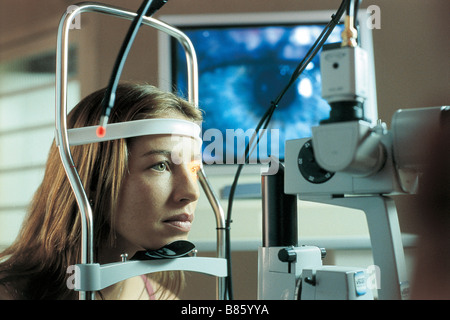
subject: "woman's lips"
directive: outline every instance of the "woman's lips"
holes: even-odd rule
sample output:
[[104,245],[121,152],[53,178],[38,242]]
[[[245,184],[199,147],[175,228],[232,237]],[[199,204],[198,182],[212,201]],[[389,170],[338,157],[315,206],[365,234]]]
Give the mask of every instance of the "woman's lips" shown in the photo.
[[184,214],[175,215],[163,221],[165,223],[180,230],[184,232],[189,232],[191,229],[193,219],[193,215],[188,215],[190,214],[182,213]]

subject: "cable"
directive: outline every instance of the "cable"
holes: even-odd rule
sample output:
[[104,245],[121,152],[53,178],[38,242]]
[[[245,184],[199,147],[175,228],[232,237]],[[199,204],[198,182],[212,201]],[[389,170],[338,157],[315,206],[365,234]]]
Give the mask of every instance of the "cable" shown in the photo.
[[100,124],[97,130],[97,136],[102,137],[106,134],[106,127],[110,114],[115,102],[116,91],[120,80],[120,77],[128,55],[139,29],[145,16],[150,17],[165,4],[169,0],[144,0],[137,12],[136,16],[133,20],[122,44],[118,55],[114,65],[110,80],[101,104],[103,112],[100,120]]
[[[359,20],[357,19],[358,15],[358,11],[362,0],[354,0],[354,27],[356,31],[357,29],[357,34],[359,35]],[[359,37],[358,35],[357,42],[358,44],[359,42]]]
[[[231,218],[232,207],[235,191],[240,174],[243,168],[244,164],[239,164],[233,183],[230,189],[229,199],[227,211],[227,217],[225,225],[225,252],[227,263],[227,277],[225,291],[225,295],[229,294],[228,295],[228,300],[233,300],[232,276],[231,249],[231,238],[230,234],[232,221]],[[250,152],[250,147],[255,138],[257,133],[264,123],[264,129],[266,129],[275,110],[278,105],[272,104],[270,108],[269,108],[261,119],[257,126],[255,131],[246,147],[245,154],[245,162],[243,163],[248,163],[249,159]],[[258,137],[255,147],[258,144],[260,137]]]
[[[232,184],[230,190],[228,201],[226,224],[226,229],[225,233],[226,237],[226,249],[227,269],[228,273],[225,290],[230,300],[233,300],[232,272],[231,267],[231,242],[230,235],[231,227],[232,207],[234,199],[234,196],[238,181],[244,165],[248,163],[249,159],[251,145],[258,133],[262,125],[264,129],[266,129],[274,113],[283,97],[288,90],[297,79],[309,63],[319,51],[335,27],[339,22],[342,16],[353,0],[343,0],[337,11],[331,18],[330,22],[328,23],[307,53],[304,58],[299,64],[293,73],[288,83],[275,100],[271,102],[271,104],[259,122],[245,150],[245,160],[243,164],[239,164]],[[260,138],[259,136],[254,147],[258,144]]]

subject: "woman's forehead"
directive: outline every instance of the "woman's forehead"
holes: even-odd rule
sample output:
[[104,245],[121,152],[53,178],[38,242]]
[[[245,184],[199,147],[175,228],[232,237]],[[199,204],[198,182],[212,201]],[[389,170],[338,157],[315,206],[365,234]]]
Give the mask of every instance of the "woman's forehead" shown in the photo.
[[147,136],[135,137],[130,147],[131,154],[141,157],[145,157],[157,153],[161,154],[164,153],[179,157],[182,156],[187,156],[190,158],[194,157],[196,158],[201,155],[201,147],[199,141],[191,137],[188,137],[176,135],[151,135]]

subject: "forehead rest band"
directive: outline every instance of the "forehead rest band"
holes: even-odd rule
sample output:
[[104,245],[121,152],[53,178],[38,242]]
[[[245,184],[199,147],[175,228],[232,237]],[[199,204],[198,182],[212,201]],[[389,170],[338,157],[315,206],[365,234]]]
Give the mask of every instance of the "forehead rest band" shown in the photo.
[[150,135],[172,135],[190,137],[196,140],[201,144],[201,128],[198,124],[191,121],[179,119],[157,118],[159,119],[147,119],[108,124],[106,128],[106,134],[102,137],[98,137],[96,131],[99,126],[93,126],[71,129],[68,130],[69,145],[73,146],[119,139]]

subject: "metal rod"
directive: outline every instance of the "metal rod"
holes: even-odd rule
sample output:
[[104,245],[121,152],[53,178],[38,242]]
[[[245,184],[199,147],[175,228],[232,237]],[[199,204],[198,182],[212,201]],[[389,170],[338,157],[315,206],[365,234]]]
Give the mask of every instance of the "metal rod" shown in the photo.
[[[214,192],[209,183],[205,173],[203,167],[198,172],[199,181],[204,191],[206,196],[212,207],[215,214],[216,221],[217,245],[217,258],[226,258],[225,247],[225,215],[217,196]],[[226,278],[217,278],[216,283],[216,296],[218,300],[222,299],[225,300],[225,282]]]
[[[56,84],[55,137],[56,142],[64,168],[79,207],[81,216],[81,231],[82,235],[81,242],[81,264],[91,264],[94,262],[93,255],[93,218],[92,209],[81,181],[73,161],[69,146],[67,130],[67,83],[68,49],[69,42],[68,35],[71,22],[78,11],[73,11],[71,14],[65,13],[59,25],[58,32],[56,60]],[[80,300],[94,300],[94,293],[80,292],[79,296]]]
[[[132,20],[137,14],[122,9],[93,2],[84,2],[76,5],[73,11],[64,13],[59,24],[57,42],[56,79],[56,90],[55,137],[63,165],[70,183],[80,210],[82,225],[82,243],[81,264],[88,264],[94,263],[93,248],[93,216],[92,209],[72,158],[69,145],[67,122],[67,82],[69,34],[70,27],[75,17],[84,12],[95,12]],[[194,48],[189,38],[181,31],[167,24],[153,18],[146,17],[142,20],[144,25],[151,26],[177,39],[185,51],[187,61],[188,83],[188,101],[198,108],[198,65]],[[201,170],[199,176],[199,180],[216,216],[217,230],[217,257],[224,258],[225,246],[223,227],[225,219],[223,210],[217,197],[210,186],[205,173]],[[80,299],[93,300],[95,296],[95,292],[80,292]],[[224,288],[222,279],[218,279],[218,298],[224,295]]]

